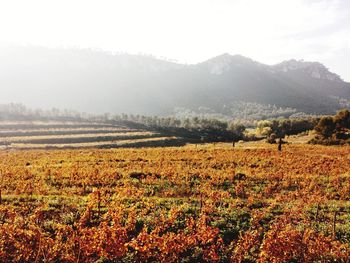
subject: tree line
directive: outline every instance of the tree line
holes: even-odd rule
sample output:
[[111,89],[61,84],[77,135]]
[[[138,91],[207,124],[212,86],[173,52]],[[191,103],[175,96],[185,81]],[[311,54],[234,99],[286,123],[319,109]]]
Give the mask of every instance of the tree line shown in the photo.
[[[0,120],[49,120],[72,121],[97,122],[121,125],[131,128],[150,130],[158,132],[168,136],[175,136],[184,138],[189,141],[198,142],[223,142],[243,140],[255,140],[266,138],[268,142],[275,143],[277,139],[313,130],[315,130],[316,136],[310,143],[327,144],[344,144],[350,142],[350,114],[348,109],[341,110],[334,116],[289,118],[285,118],[266,120],[251,122],[243,122],[239,120],[218,119],[213,117],[205,116],[178,117],[172,116],[168,117],[150,116],[123,113],[119,114],[103,113],[105,114],[90,114],[66,109],[62,110],[55,108],[49,110],[35,109],[31,109],[21,104],[12,104],[0,105]],[[256,128],[253,135],[246,133],[247,127]]]
[[217,142],[221,141],[225,142],[230,141],[236,141],[244,139],[244,132],[246,128],[244,125],[230,121],[220,120],[212,118],[201,118],[197,117],[187,118],[163,117],[154,116],[132,115],[122,114],[114,116],[113,121],[132,126],[139,125],[138,128],[143,128],[149,130],[153,130],[164,134],[168,136],[176,136],[184,138],[194,142]]

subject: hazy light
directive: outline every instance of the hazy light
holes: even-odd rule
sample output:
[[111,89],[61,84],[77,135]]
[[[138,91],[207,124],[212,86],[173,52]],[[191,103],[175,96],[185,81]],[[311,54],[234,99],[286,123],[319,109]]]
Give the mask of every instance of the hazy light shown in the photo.
[[291,58],[320,61],[347,80],[350,80],[350,72],[346,58],[350,58],[350,5],[349,1],[325,0],[316,1],[306,0],[264,0],[210,0],[130,0],[126,1],[106,0],[61,0],[57,1],[43,0],[12,0],[0,2],[0,42],[7,44],[9,43],[34,44],[48,46],[68,46],[91,47],[114,51],[123,51],[131,53],[144,53],[178,60],[180,62],[195,63],[225,52],[244,55],[264,63],[272,64]]

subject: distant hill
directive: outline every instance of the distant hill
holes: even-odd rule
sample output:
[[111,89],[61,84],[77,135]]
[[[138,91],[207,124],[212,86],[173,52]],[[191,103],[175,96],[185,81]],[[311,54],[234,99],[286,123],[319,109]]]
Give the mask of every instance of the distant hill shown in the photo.
[[293,60],[284,61],[276,65],[265,65],[248,58],[238,55],[223,54],[198,64],[186,65],[158,59],[150,56],[122,54],[113,54],[101,51],[85,49],[52,49],[37,47],[1,47],[0,52],[0,82],[1,92],[0,103],[19,102],[34,107],[50,108],[54,107],[75,109],[81,111],[101,113],[105,112],[128,113],[148,115],[212,115],[229,118],[264,118],[284,116],[296,116],[306,114],[333,114],[338,109],[350,106],[350,83],[345,82],[336,74],[331,72],[323,65],[317,62],[309,62]]

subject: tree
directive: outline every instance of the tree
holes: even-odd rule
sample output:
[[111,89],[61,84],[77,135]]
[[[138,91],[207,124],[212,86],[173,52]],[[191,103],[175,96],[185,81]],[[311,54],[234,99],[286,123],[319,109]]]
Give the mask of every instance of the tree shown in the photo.
[[340,110],[334,118],[334,121],[338,127],[343,128],[349,129],[350,127],[350,114],[349,110],[345,109],[341,110]]
[[324,116],[326,117],[322,117],[319,122],[316,126],[315,129],[316,133],[320,135],[325,138],[330,138],[334,132],[334,131],[336,127],[336,123],[334,121],[333,117],[329,116]]

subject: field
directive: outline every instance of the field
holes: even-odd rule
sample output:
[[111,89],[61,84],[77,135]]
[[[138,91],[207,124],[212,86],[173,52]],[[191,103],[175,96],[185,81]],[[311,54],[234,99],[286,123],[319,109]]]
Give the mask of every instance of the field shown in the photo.
[[10,149],[0,151],[0,262],[50,262],[54,261],[73,262],[152,262],[323,262],[350,262],[350,147],[330,147],[300,144],[283,145],[283,152],[278,152],[275,145],[261,143],[243,144],[234,147],[230,144],[208,144],[161,148],[16,150]]
[[108,148],[129,147],[152,146],[156,146],[175,145],[179,144],[179,140],[174,137],[165,136],[158,133],[154,132],[131,128],[121,125],[104,123],[84,122],[51,122],[53,121],[21,122],[0,122],[0,149],[45,149],[80,148]]

